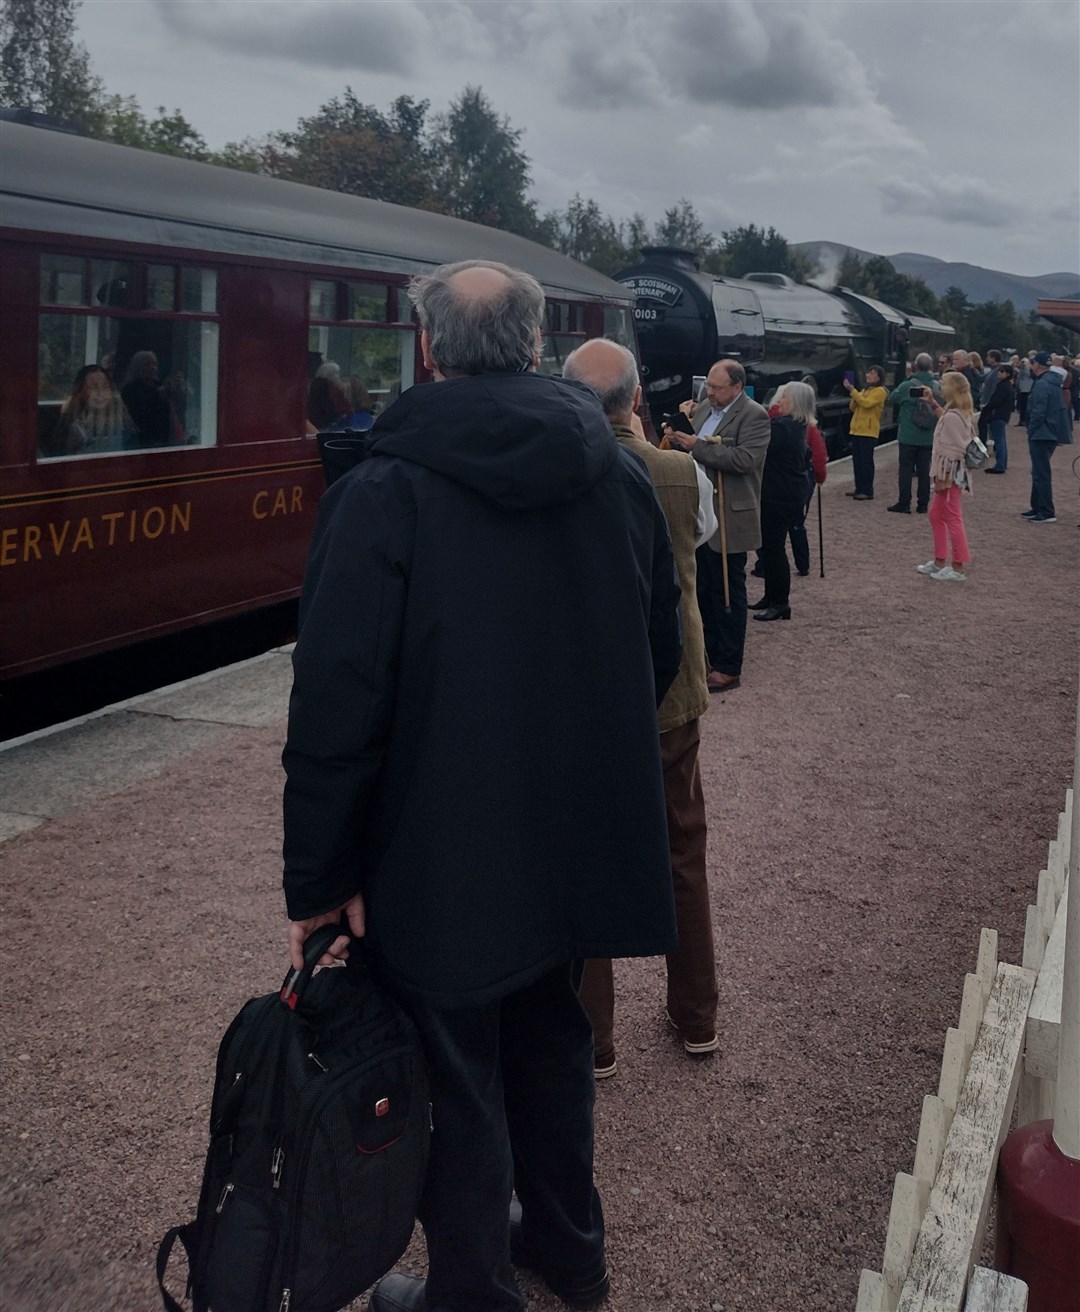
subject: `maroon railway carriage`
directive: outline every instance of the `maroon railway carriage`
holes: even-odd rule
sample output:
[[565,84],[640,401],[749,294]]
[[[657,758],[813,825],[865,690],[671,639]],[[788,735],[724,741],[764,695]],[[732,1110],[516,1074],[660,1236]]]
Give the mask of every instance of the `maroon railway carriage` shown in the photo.
[[581,264],[520,238],[459,220],[0,121],[0,604],[0,676],[11,677],[295,597],[323,481],[314,436],[312,380],[330,377],[362,414],[374,413],[425,376],[405,287],[410,276],[457,258],[492,258],[529,271],[544,285],[548,303],[543,369],[557,372],[566,353],[586,337],[607,334],[635,349],[630,293]]

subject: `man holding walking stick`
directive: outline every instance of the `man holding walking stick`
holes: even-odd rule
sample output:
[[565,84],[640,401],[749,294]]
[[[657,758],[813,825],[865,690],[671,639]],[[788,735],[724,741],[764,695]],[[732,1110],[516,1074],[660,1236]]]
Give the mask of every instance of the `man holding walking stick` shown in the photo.
[[746,372],[734,359],[722,359],[712,366],[707,377],[705,401],[684,401],[679,408],[691,418],[694,434],[681,433],[665,425],[665,434],[676,448],[689,452],[706,470],[717,488],[718,531],[698,551],[697,593],[703,624],[709,671],[707,681],[710,692],[726,692],[740,686],[747,619],[746,554],[760,545],[760,492],[762,473],[770,438],[770,420],[764,408],[745,395]]

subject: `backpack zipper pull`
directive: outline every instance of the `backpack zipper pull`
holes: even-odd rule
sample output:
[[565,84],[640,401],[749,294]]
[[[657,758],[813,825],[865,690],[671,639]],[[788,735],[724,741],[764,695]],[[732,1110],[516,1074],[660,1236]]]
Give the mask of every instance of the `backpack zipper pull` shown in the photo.
[[277,1190],[280,1187],[283,1164],[285,1155],[282,1147],[278,1145],[273,1152],[272,1161],[272,1187]]
[[220,1215],[229,1196],[234,1191],[234,1184],[230,1182],[223,1189],[216,1208],[216,1214]]
[[322,1072],[326,1073],[328,1072],[328,1068],[319,1058],[314,1052],[309,1052],[307,1056]]
[[279,1312],[289,1312],[289,1309],[291,1301],[291,1289],[285,1288],[283,1291],[282,1298],[279,1307]]

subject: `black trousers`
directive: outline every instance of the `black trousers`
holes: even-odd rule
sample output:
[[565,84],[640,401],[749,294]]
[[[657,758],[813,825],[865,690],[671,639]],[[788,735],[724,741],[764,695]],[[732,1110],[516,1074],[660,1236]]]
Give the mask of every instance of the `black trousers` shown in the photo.
[[930,468],[932,448],[898,443],[898,503],[906,509],[910,509],[912,479],[917,475],[917,505],[919,510],[926,511],[930,500]]
[[429,1262],[425,1298],[428,1312],[518,1312],[524,1305],[509,1259],[509,1207],[513,1188],[522,1206],[522,1225],[529,1247],[548,1270],[581,1276],[604,1268],[604,1230],[600,1199],[593,1182],[593,1030],[577,995],[578,974],[567,964],[506,998],[481,1007],[443,1010],[407,999],[407,1007],[422,1037],[431,1069],[433,1131],[428,1172],[419,1213],[425,1232]]
[[787,537],[792,525],[798,522],[802,514],[802,506],[797,503],[790,504],[763,502],[761,506],[761,556],[764,574],[765,598],[772,606],[786,606],[789,600],[791,574],[786,549]]
[[710,668],[719,673],[734,676],[741,676],[747,623],[746,552],[727,554],[730,609],[724,612],[723,556],[706,545],[697,549],[697,595],[703,626],[707,660]]

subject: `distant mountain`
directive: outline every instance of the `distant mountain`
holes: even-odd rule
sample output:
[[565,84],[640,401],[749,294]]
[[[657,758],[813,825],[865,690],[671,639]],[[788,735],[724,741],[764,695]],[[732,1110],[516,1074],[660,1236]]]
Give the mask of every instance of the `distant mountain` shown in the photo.
[[[1009,299],[1023,315],[1035,309],[1038,300],[1046,298],[1080,298],[1080,275],[1068,272],[1051,273],[1037,276],[1022,276],[989,269],[966,263],[950,262],[917,253],[903,252],[888,257],[898,272],[924,280],[936,295],[941,295],[951,286],[960,287],[972,303]],[[850,250],[862,260],[870,259],[871,253],[831,241],[795,243],[796,247],[821,266],[823,273],[820,281],[829,282],[835,279],[836,270],[845,253]]]

